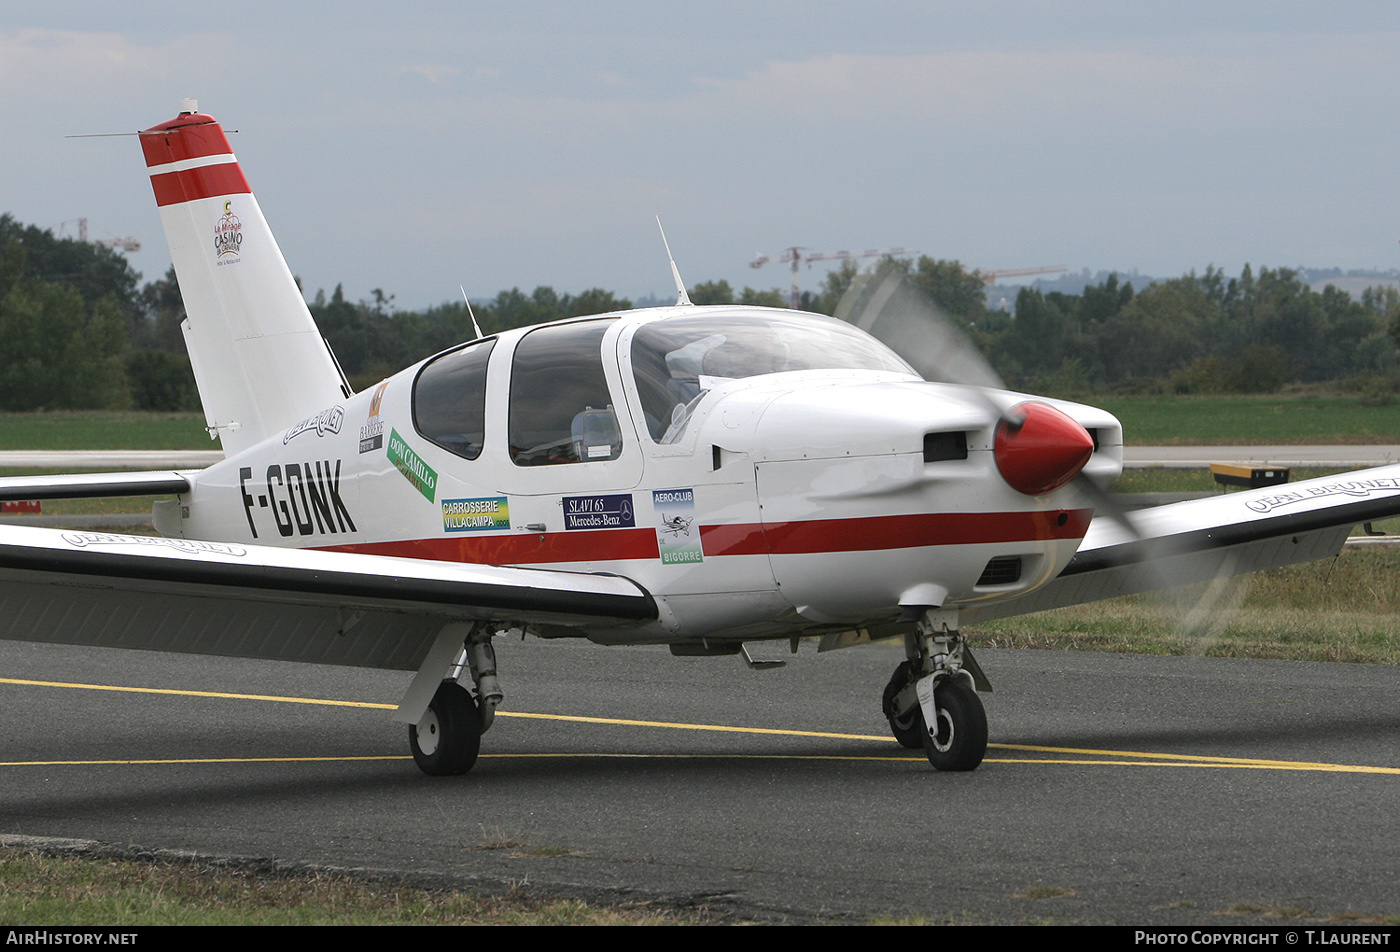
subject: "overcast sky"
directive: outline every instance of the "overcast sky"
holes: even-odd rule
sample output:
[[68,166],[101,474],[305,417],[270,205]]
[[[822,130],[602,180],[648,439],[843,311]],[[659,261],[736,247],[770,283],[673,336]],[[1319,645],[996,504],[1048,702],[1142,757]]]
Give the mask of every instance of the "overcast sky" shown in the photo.
[[[1400,3],[1386,2],[905,2],[901,0],[661,3],[625,0],[482,2],[48,2],[0,8],[0,210],[42,227],[87,217],[94,237],[135,234],[145,246],[130,258],[149,280],[170,263],[135,138],[64,139],[65,134],[135,131],[172,117],[186,95],[222,122],[290,264],[310,294],[342,283],[352,299],[380,286],[405,309],[453,300],[461,283],[474,298],[545,283],[571,293],[598,285],[630,297],[673,292],[654,217],[660,215],[686,281],[726,279],[737,286],[786,286],[783,265],[749,270],[752,255],[799,244],[818,251],[904,246],[987,270],[1053,264],[1171,276],[1214,264],[1234,273],[1242,266],[1399,267]],[[801,275],[806,288],[820,283],[821,266]]]

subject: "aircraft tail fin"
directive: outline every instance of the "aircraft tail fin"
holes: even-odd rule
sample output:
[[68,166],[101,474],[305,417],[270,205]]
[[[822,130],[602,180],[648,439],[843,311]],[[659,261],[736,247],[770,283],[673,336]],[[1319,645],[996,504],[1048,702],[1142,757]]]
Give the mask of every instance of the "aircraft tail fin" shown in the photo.
[[186,99],[180,116],[142,132],[140,138],[186,310],[182,326],[211,435],[217,434],[230,455],[348,397],[352,393],[312,317],[219,123]]

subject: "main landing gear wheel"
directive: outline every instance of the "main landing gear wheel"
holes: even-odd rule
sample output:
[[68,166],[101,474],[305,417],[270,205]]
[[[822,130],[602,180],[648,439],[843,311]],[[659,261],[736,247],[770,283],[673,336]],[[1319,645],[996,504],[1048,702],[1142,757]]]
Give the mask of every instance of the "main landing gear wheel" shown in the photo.
[[910,662],[906,661],[897,666],[884,692],[883,699],[883,706],[891,732],[900,745],[908,749],[920,749],[923,745],[924,728],[921,714],[918,708],[914,707],[902,717],[892,713],[894,699],[912,680]]
[[[971,771],[982,762],[987,747],[988,729],[984,707],[971,686],[962,677],[941,681],[936,690],[934,700],[937,716],[936,730],[931,731],[921,730],[923,744],[929,760],[934,768],[941,771]],[[920,710],[917,719],[922,729],[924,719]]]
[[438,688],[422,721],[418,724],[409,726],[409,740],[415,762],[426,775],[440,776],[465,774],[473,767],[479,752],[481,729],[481,720],[476,701],[471,693],[455,681],[444,681]]

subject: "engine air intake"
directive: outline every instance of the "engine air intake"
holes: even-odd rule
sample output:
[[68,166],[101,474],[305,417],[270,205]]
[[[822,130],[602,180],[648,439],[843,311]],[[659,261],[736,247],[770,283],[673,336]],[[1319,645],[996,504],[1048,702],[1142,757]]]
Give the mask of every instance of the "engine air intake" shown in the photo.
[[925,433],[923,448],[924,463],[952,460],[964,460],[968,458],[967,435],[962,431]]

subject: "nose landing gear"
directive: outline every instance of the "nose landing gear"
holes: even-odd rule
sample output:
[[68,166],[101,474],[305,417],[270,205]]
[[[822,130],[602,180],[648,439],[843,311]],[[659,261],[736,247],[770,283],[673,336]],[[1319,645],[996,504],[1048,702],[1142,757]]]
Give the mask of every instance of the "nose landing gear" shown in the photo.
[[910,658],[898,666],[884,692],[883,707],[893,735],[901,745],[912,750],[922,746],[933,768],[945,771],[968,771],[977,768],[986,753],[988,731],[985,711],[973,685],[991,690],[955,627],[957,614],[928,609],[919,620],[919,629],[906,635],[906,652]]

